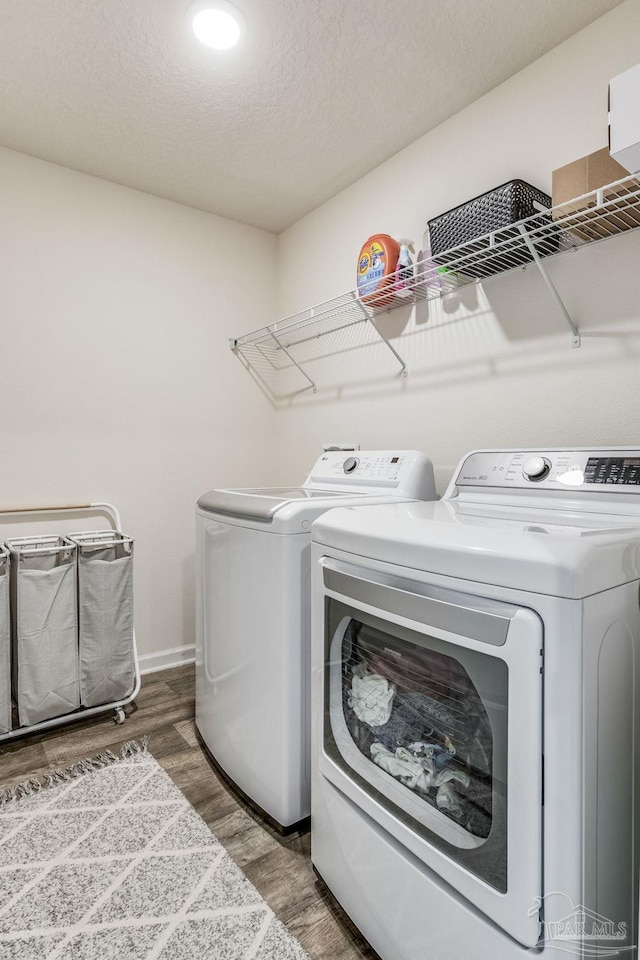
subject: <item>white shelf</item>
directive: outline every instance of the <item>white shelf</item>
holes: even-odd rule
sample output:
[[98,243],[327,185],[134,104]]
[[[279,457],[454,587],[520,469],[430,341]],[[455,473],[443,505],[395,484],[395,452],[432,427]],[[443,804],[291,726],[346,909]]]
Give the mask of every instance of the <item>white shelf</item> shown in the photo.
[[249,371],[276,401],[316,387],[306,367],[315,361],[368,344],[379,343],[388,348],[400,374],[407,375],[406,364],[394,346],[379,329],[377,320],[393,311],[419,302],[439,299],[460,288],[535,263],[571,332],[573,347],[581,345],[578,330],[545,268],[545,261],[562,253],[604,240],[640,226],[640,176],[631,176],[585,196],[534,215],[506,228],[487,234],[437,257],[420,260],[415,266],[415,274],[404,297],[397,296],[389,303],[390,287],[385,288],[377,305],[370,296],[366,305],[354,290],[231,341],[230,346]]

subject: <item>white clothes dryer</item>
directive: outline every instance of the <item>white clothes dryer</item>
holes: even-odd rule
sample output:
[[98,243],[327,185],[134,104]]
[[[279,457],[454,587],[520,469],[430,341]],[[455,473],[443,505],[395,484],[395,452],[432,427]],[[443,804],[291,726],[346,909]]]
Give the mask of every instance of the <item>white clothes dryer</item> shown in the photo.
[[213,759],[232,782],[282,830],[292,829],[310,815],[310,696],[309,691],[310,631],[310,546],[312,521],[332,506],[436,498],[431,461],[417,451],[359,451],[353,455],[333,451],[322,454],[300,488],[284,488],[215,490],[201,496],[197,505],[196,600],[196,726]]
[[637,941],[639,844],[640,562],[640,449],[473,452],[463,459],[440,502],[327,511],[314,523],[312,638],[312,860],[320,875],[383,960],[515,960],[520,957],[634,957]]

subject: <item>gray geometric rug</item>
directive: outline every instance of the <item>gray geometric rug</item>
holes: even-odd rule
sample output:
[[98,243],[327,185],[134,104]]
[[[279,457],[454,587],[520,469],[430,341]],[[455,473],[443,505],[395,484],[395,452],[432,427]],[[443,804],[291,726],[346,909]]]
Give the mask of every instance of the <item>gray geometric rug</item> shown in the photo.
[[33,781],[0,795],[0,960],[308,960],[307,954],[281,923],[173,782],[143,745],[128,744],[123,759],[110,754],[48,776],[47,782]]

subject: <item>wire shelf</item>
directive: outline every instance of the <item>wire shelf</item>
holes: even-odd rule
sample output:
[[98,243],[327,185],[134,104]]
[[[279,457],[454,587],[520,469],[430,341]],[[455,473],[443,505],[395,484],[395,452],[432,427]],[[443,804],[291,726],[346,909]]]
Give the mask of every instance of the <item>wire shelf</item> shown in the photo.
[[352,290],[309,309],[230,341],[230,346],[254,377],[258,379],[273,399],[284,399],[302,391],[317,388],[309,369],[317,361],[358,346],[385,345],[399,374],[407,375],[406,364],[380,326],[380,320],[392,311],[424,301],[436,300],[464,287],[534,263],[541,273],[572,334],[573,346],[580,346],[579,333],[545,268],[547,259],[640,227],[640,176],[630,176],[584,196],[540,212],[517,223],[484,235],[451,250],[419,260],[415,265],[412,277],[395,286],[387,286],[378,296],[369,294],[366,303]]

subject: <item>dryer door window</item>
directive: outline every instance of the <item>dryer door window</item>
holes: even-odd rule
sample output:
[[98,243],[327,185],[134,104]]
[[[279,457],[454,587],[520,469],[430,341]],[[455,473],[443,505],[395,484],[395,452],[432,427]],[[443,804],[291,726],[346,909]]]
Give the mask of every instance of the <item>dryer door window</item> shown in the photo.
[[506,801],[507,785],[508,669],[500,658],[456,647],[434,637],[406,630],[398,631],[390,625],[356,615],[343,619],[334,637],[326,670],[329,723],[325,725],[325,751],[389,811],[501,893],[507,890],[507,830]]

